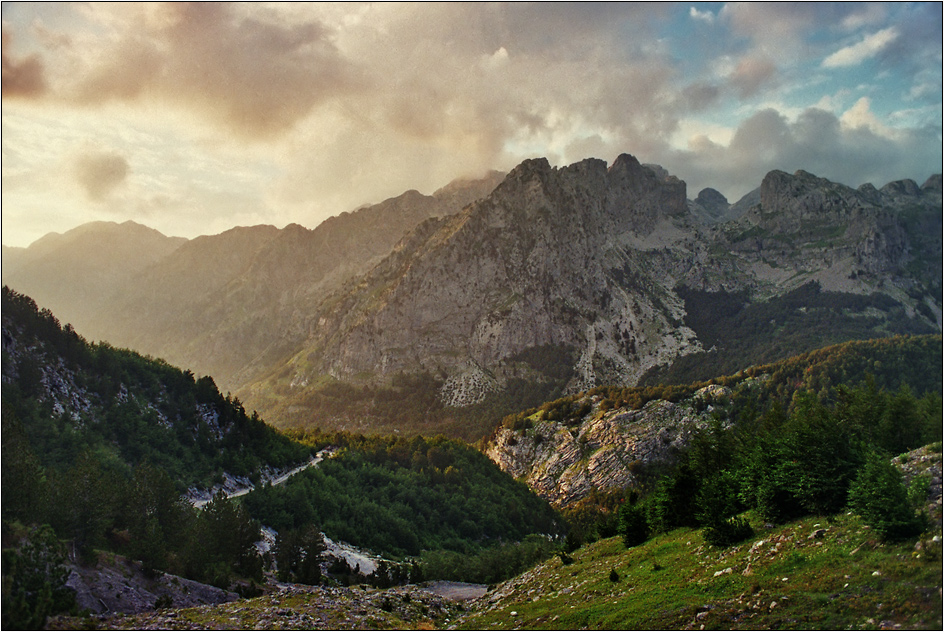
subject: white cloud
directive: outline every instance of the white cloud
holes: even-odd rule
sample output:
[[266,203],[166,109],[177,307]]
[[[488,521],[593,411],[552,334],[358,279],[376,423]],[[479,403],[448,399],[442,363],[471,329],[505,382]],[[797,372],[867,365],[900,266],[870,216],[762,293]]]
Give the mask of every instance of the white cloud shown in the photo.
[[839,68],[857,65],[878,54],[898,38],[898,29],[892,26],[868,36],[858,43],[842,48],[824,59],[821,65],[825,68]]
[[853,32],[861,28],[874,25],[880,23],[886,18],[887,12],[885,6],[881,3],[874,2],[864,3],[861,9],[844,17],[841,21],[841,27],[850,32]]
[[699,11],[696,7],[692,6],[689,11],[689,16],[695,20],[704,22],[708,24],[713,24],[715,20],[715,15],[710,11]]
[[800,169],[854,187],[869,181],[879,187],[890,181],[903,178],[912,178],[919,182],[940,171],[940,127],[935,131],[927,127],[889,128],[875,118],[867,98],[862,98],[840,117],[820,109],[809,108],[792,117],[772,108],[759,111],[741,122],[728,143],[713,142],[704,136],[693,138],[687,149],[668,152],[658,158],[667,169],[687,182],[689,198],[707,186],[718,189],[732,201],[760,185],[765,175],[775,169],[791,172]]
[[878,135],[888,138],[894,137],[893,130],[881,123],[871,109],[871,100],[867,97],[861,97],[854,105],[841,115],[840,120],[843,126],[852,129],[865,128]]

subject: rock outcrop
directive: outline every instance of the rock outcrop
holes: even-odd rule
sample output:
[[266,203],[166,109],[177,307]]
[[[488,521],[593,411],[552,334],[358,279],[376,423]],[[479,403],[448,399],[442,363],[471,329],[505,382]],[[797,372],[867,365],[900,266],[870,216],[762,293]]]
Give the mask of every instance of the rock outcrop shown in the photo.
[[561,508],[585,497],[593,490],[603,491],[626,488],[638,483],[638,477],[647,466],[662,462],[670,462],[689,442],[694,431],[705,426],[711,418],[713,404],[724,400],[730,394],[724,387],[712,386],[699,390],[691,399],[678,404],[661,400],[651,401],[639,410],[620,408],[605,411],[601,410],[601,396],[585,399],[590,409],[581,419],[569,419],[563,422],[536,420],[531,427],[524,431],[501,427],[485,448],[485,454],[503,470],[527,484],[538,495]]

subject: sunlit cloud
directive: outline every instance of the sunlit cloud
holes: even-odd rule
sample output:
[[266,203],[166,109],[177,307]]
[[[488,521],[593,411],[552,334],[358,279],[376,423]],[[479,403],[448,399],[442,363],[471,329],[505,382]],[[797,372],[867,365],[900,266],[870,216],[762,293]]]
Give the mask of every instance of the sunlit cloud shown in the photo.
[[887,47],[898,38],[899,34],[897,28],[889,27],[866,37],[857,43],[843,48],[823,59],[822,66],[826,68],[837,68],[857,65],[870,58],[874,57]]
[[35,54],[24,57],[16,57],[12,50],[12,44],[13,36],[4,28],[2,34],[2,92],[4,98],[32,98],[44,94],[47,88],[44,73],[44,68],[39,56]]
[[[707,185],[734,197],[758,185],[766,169],[826,168],[850,180],[895,178],[913,168],[915,180],[940,169],[941,16],[922,4],[781,3],[701,5],[623,3],[363,4],[168,4],[108,3],[38,5],[4,4],[3,65],[4,241],[21,245],[42,229],[68,230],[80,219],[138,218],[163,231],[194,235],[249,222],[315,225],[328,216],[414,189],[428,194],[457,177],[510,169],[524,159],[542,155],[558,166],[590,156],[610,160],[627,151],[645,162],[658,163],[689,183],[690,194]],[[819,147],[807,142],[806,129],[820,129]],[[38,208],[49,209],[43,226],[30,219]],[[94,152],[112,154],[111,172],[103,160],[91,161]],[[47,221],[58,208],[61,221]]]
[[700,21],[704,22],[708,24],[713,24],[715,19],[715,14],[710,11],[699,11],[696,7],[692,6],[689,10],[689,16],[694,20]]

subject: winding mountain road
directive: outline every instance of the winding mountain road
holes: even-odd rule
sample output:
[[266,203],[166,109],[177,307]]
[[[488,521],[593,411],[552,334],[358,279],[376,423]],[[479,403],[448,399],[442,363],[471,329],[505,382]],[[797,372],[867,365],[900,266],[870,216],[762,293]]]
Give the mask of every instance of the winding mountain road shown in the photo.
[[[227,498],[234,498],[247,494],[256,487],[252,484],[237,483],[231,486],[223,485],[215,486],[209,490],[199,490],[191,488],[184,497],[195,507],[202,509],[219,491],[223,491]],[[272,485],[280,485],[299,473],[317,465],[327,458],[331,458],[338,449],[334,447],[329,447],[321,450],[307,462],[279,475],[265,481]]]

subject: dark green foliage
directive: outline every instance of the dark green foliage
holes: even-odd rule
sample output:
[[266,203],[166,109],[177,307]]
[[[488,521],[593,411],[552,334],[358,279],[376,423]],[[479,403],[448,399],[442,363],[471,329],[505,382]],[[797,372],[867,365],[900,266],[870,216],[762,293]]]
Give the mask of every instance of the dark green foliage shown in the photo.
[[[650,528],[659,533],[679,527],[702,527],[706,542],[719,547],[729,546],[752,536],[750,524],[738,514],[753,508],[766,521],[783,522],[811,514],[830,514],[845,510],[853,482],[860,474],[870,449],[895,454],[940,440],[942,411],[939,387],[941,342],[939,335],[844,344],[764,367],[758,367],[729,378],[719,378],[714,382],[731,387],[732,393],[707,426],[695,432],[690,443],[654,486],[642,485]],[[896,532],[915,534],[913,522],[904,521]],[[897,391],[885,390],[890,383]],[[696,385],[681,387],[693,391]],[[621,511],[630,511],[630,502]]]
[[637,546],[645,542],[649,537],[650,531],[646,511],[644,507],[639,503],[627,502],[620,508],[618,516],[618,532],[621,536],[626,547],[632,547]]
[[672,474],[664,476],[658,483],[648,502],[649,511],[648,516],[649,524],[653,531],[659,533],[666,532],[678,527],[698,527],[696,497],[698,486],[698,480],[695,472],[688,461],[683,460]]
[[856,477],[849,491],[849,506],[861,516],[883,538],[889,540],[900,540],[918,536],[927,526],[926,518],[916,513],[916,509],[910,500],[900,472],[884,455],[872,453]]
[[128,488],[127,498],[122,508],[122,522],[127,525],[130,538],[130,555],[143,563],[145,571],[167,568],[167,556],[172,548],[172,540],[187,529],[191,508],[182,501],[171,479],[164,471],[145,463],[136,468]]
[[[41,629],[49,615],[75,610],[75,593],[65,585],[70,571],[64,566],[65,560],[64,548],[48,524],[32,530],[26,542],[17,550],[4,550],[3,563],[4,568],[3,629]],[[10,582],[7,593],[7,575]]]
[[226,587],[230,584],[233,574],[262,581],[262,562],[253,544],[260,538],[259,525],[240,504],[227,499],[221,491],[197,515],[185,554],[189,576],[220,587]]
[[614,568],[615,569],[611,569],[609,576],[609,580],[614,583],[619,582],[620,578],[620,577],[616,569]]
[[920,419],[919,403],[914,397],[907,384],[903,384],[898,392],[886,400],[878,426],[877,433],[877,442],[885,449],[892,454],[898,454],[918,445],[922,444],[926,430]]
[[498,544],[465,553],[443,550],[424,552],[420,561],[425,580],[434,579],[475,583],[490,584],[506,580],[519,574],[538,563],[558,553],[566,565],[569,556],[559,550],[554,542],[540,535],[529,535],[522,542]]
[[746,540],[754,535],[753,529],[747,520],[741,517],[734,517],[727,520],[723,520],[710,524],[704,528],[703,533],[706,542],[713,546],[725,548]]
[[2,409],[2,462],[3,466],[2,487],[2,516],[4,520],[18,519],[27,524],[37,522],[43,516],[48,505],[48,495],[49,489],[46,483],[44,470],[31,448],[29,440],[19,422],[8,406],[4,405]]
[[[562,509],[563,516],[568,526],[568,530],[564,545],[567,552],[571,552],[582,546],[596,541],[600,539],[615,536],[618,532],[618,511],[624,500],[625,490],[612,490],[608,492],[602,492],[593,487],[588,496]],[[637,492],[629,491],[630,497]]]
[[848,487],[862,461],[860,444],[850,432],[850,428],[837,420],[833,410],[819,402],[812,396],[807,394],[797,398],[793,414],[783,427],[773,429],[758,439],[744,471],[744,496],[750,505],[756,506],[764,518],[777,523],[810,513],[827,514],[841,510],[846,504]]
[[[18,354],[4,360],[4,375],[15,370],[17,381],[3,384],[3,411],[16,419],[18,442],[25,438],[41,465],[61,472],[77,463],[82,453],[93,452],[123,468],[126,476],[134,465],[147,461],[168,473],[181,490],[193,484],[207,485],[224,470],[236,475],[247,475],[264,464],[282,467],[307,459],[310,451],[265,425],[255,414],[248,415],[238,400],[220,394],[211,377],[196,378],[188,371],[182,371],[164,362],[102,343],[91,346],[68,326],[62,327],[48,310],[40,310],[30,298],[3,288],[3,326],[16,338]],[[88,404],[73,404],[67,397],[64,411],[46,398],[43,383],[45,373],[67,376],[58,380],[75,382],[65,387],[80,392]],[[17,476],[28,476],[29,465],[21,462]]]
[[423,550],[447,549],[465,553],[485,543],[522,540],[530,533],[556,534],[562,531],[559,518],[548,505],[530,492],[527,487],[499,470],[487,457],[465,444],[444,438],[386,438],[336,434],[329,437],[344,449],[340,455],[298,475],[282,486],[260,488],[243,497],[250,514],[279,531],[316,524],[330,537],[396,557],[419,554]]
[[277,576],[280,581],[317,585],[321,580],[320,560],[325,544],[322,535],[313,525],[300,529],[284,530],[278,534],[273,552],[277,569]]
[[769,363],[811,350],[846,341],[872,339],[898,334],[927,334],[936,331],[932,323],[920,318],[908,318],[899,304],[888,296],[876,293],[870,296],[822,291],[817,283],[810,282],[794,291],[766,302],[750,302],[746,293],[707,292],[681,287],[676,290],[685,301],[687,314],[685,324],[692,328],[707,347],[715,347],[712,353],[693,354],[679,358],[670,366],[657,368],[642,378],[640,384],[673,383],[688,383],[735,372],[747,366]]

